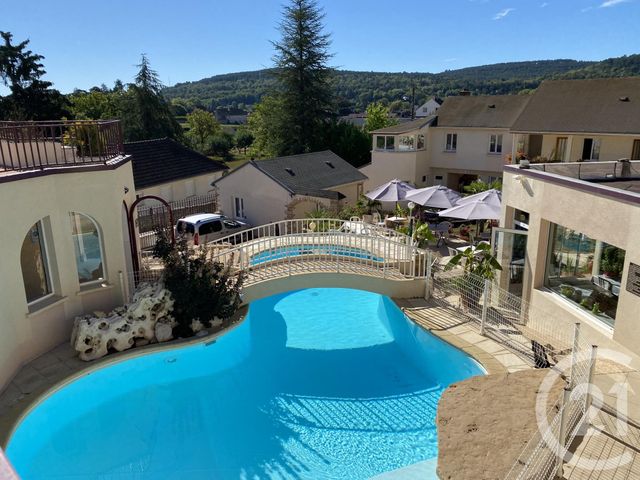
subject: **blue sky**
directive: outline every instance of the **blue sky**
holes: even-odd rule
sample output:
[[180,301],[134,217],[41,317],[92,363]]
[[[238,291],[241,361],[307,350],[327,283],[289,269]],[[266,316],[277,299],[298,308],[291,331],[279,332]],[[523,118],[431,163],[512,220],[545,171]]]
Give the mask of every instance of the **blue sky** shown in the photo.
[[[444,70],[498,62],[560,58],[596,60],[640,52],[640,0],[319,0],[326,13],[326,27],[333,37],[334,66],[352,70],[438,72]],[[22,1],[0,0],[0,30],[13,32],[17,41],[30,37],[32,50],[46,56],[47,79],[63,92],[104,83],[111,85],[116,78],[131,81],[141,52],[146,52],[165,84],[198,79],[220,73],[259,69],[270,65],[273,51],[269,41],[279,38],[276,28],[283,0],[60,0],[56,2],[37,0]]]

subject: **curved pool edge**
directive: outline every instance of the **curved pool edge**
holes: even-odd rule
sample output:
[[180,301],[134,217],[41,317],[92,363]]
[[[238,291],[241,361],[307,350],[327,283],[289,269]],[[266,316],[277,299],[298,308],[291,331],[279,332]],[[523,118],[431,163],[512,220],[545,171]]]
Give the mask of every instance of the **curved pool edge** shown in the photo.
[[[152,344],[132,349],[106,356],[98,360],[88,363],[86,367],[72,373],[39,392],[31,395],[27,400],[17,403],[0,418],[0,448],[5,450],[14,433],[24,418],[41,403],[50,396],[67,385],[98,370],[112,366],[119,363],[150,354],[166,351],[174,350],[206,343],[232,331],[243,323],[247,316],[249,304],[244,304],[234,316],[233,323],[227,328],[201,336],[175,340],[160,344]],[[416,321],[407,313],[407,309],[393,299],[398,307],[411,322],[457,349],[462,351],[478,363],[485,371],[487,375],[506,373],[509,371],[493,355],[481,349],[453,333],[444,330],[430,329]]]
[[241,325],[247,317],[248,309],[248,304],[243,304],[232,318],[232,323],[227,327],[217,331],[210,332],[205,335],[173,340],[168,342],[151,344],[115,353],[87,363],[86,367],[81,368],[38,392],[30,395],[28,399],[18,403],[9,409],[0,419],[0,447],[5,451],[13,435],[25,417],[46,399],[69,384],[96,371],[136,358],[156,353],[180,349],[210,342],[232,331]]
[[[393,299],[397,306],[403,313],[405,317],[422,329],[455,348],[462,351],[478,363],[485,371],[487,375],[502,374],[508,373],[508,369],[500,362],[496,359],[494,355],[480,348],[456,334],[449,331],[429,328],[417,321],[410,315],[410,311],[396,299]],[[487,340],[492,341],[488,337]]]

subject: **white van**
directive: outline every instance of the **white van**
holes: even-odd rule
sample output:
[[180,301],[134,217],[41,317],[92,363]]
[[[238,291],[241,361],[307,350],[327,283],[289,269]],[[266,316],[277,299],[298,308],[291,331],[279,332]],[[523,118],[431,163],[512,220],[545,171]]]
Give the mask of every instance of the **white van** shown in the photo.
[[[205,213],[207,214],[196,214],[181,218],[177,221],[175,231],[177,236],[185,235],[189,243],[195,245],[203,245],[214,240],[241,232],[250,228],[249,224],[228,218],[223,215]],[[239,235],[230,239],[230,243],[239,243],[242,237]]]

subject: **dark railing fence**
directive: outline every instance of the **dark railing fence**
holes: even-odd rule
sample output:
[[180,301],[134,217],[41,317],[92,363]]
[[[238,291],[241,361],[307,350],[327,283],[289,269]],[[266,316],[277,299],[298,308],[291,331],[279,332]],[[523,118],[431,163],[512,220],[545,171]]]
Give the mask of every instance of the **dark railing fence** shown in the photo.
[[51,167],[93,164],[104,164],[123,154],[123,141],[120,120],[60,120],[31,122],[0,121],[0,169],[15,171],[42,169]]
[[[154,233],[158,228],[174,228],[170,221],[170,217],[168,209],[160,203],[152,205],[142,205],[137,208],[137,225],[140,238],[140,248],[143,250],[152,248],[155,243],[156,237]],[[212,192],[205,195],[191,197],[181,200],[170,202],[169,203],[175,221],[185,216],[200,213],[215,213],[218,209],[218,198],[216,193]]]

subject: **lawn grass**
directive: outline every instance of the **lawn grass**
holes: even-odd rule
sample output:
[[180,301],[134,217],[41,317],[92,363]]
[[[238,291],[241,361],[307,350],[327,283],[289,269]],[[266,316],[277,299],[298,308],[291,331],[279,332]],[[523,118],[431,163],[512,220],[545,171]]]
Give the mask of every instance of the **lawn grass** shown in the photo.
[[251,155],[248,151],[246,155],[242,152],[238,152],[234,149],[231,153],[230,158],[225,159],[225,158],[218,156],[209,156],[209,158],[225,163],[228,167],[228,168],[232,170],[239,167],[250,160],[251,160]]

